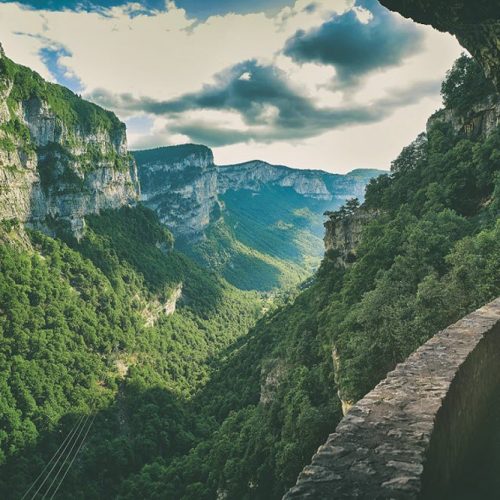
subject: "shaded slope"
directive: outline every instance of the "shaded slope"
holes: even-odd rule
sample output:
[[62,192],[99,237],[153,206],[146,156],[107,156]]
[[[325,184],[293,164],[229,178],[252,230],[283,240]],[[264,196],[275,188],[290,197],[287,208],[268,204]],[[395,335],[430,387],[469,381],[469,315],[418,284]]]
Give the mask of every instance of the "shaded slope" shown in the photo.
[[[260,313],[261,303],[254,295],[241,292],[197,266],[185,256],[170,250],[171,236],[148,209],[126,208],[87,218],[88,228],[80,243],[69,233],[55,227],[63,239],[54,239],[38,233],[30,233],[31,248],[21,248],[15,241],[19,228],[3,226],[0,265],[0,360],[1,421],[0,440],[0,496],[7,499],[21,497],[80,415],[98,412],[82,461],[77,462],[61,494],[75,496],[80,492],[89,498],[108,498],[115,495],[122,480],[160,453],[167,458],[186,452],[192,444],[198,424],[195,416],[186,412],[187,399],[209,381],[214,356],[245,333]],[[182,282],[182,294],[174,314],[165,313],[161,305],[172,299],[172,291]]]

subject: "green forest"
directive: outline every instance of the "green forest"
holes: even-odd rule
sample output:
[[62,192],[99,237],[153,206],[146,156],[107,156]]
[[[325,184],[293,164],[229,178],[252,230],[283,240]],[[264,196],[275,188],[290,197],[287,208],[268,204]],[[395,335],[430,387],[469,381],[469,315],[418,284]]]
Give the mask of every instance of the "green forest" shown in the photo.
[[220,197],[226,207],[220,219],[209,226],[206,239],[196,243],[179,241],[178,248],[204,266],[215,270],[231,283],[243,290],[269,291],[275,289],[289,289],[308,278],[319,265],[323,251],[323,212],[332,205],[332,201],[306,199],[291,189],[277,186],[264,186],[258,193],[248,190],[230,190]]
[[[98,412],[90,443],[92,469],[77,473],[82,496],[89,498],[106,498],[115,493],[122,480],[156,455],[151,446],[172,456],[186,451],[192,446],[197,426],[204,428],[210,425],[187,412],[186,402],[206,383],[224,350],[249,329],[261,313],[262,302],[256,295],[239,291],[215,276],[208,274],[183,255],[171,251],[171,235],[157,222],[154,213],[137,206],[89,218],[86,236],[80,243],[60,229],[60,238],[53,239],[36,232],[29,233],[31,248],[23,250],[16,244],[0,245],[1,361],[1,462],[0,497],[17,499],[60,444],[60,438],[68,432],[82,414]],[[179,310],[168,316],[150,305],[167,301],[177,284],[183,284]],[[99,479],[112,472],[104,489]],[[4,233],[17,229],[7,226]],[[94,449],[92,443],[101,443]]]
[[[363,230],[355,261],[347,268],[338,265],[336,252],[327,252],[312,282],[274,297],[239,289],[230,284],[238,270],[224,267],[223,253],[235,247],[230,216],[205,245],[197,249],[197,259],[221,259],[219,272],[209,271],[173,246],[173,238],[151,211],[139,205],[87,217],[84,237],[78,241],[64,226],[52,220],[51,236],[21,227],[16,221],[3,222],[0,228],[0,498],[20,499],[38,477],[47,477],[46,467],[67,436],[83,422],[92,422],[86,441],[58,492],[58,498],[87,499],[279,499],[343,415],[340,403],[357,401],[398,363],[434,333],[500,294],[500,130],[474,135],[455,130],[438,112],[428,131],[403,150],[392,166],[391,173],[371,180],[361,210],[373,216]],[[263,252],[278,260],[284,256],[279,234],[289,230],[307,252],[321,241],[302,237],[301,224],[310,223],[311,213],[300,212],[284,222],[278,210],[274,221],[248,216],[238,240],[257,254]],[[470,106],[497,97],[474,61],[463,55],[451,70],[442,86],[443,103],[467,122]],[[251,209],[252,196],[225,194],[225,203],[241,210],[240,219]],[[50,480],[36,483],[31,493],[53,494],[58,486]],[[274,200],[277,211],[290,193],[273,191],[261,195]],[[261,268],[243,278],[250,289],[267,269]],[[255,229],[263,223],[276,226],[266,239]],[[292,268],[293,281],[308,275],[299,268]],[[60,112],[79,113],[73,106]]]

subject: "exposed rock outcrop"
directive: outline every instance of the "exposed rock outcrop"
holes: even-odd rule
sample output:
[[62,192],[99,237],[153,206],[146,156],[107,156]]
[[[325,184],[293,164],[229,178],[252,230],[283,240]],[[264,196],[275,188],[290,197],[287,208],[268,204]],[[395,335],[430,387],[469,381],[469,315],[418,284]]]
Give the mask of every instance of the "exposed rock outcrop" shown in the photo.
[[483,102],[473,105],[466,113],[451,109],[442,109],[430,117],[427,123],[427,132],[433,124],[437,122],[445,122],[451,124],[454,131],[457,134],[472,138],[476,138],[489,135],[500,126],[500,102],[497,96],[491,96]]
[[157,213],[161,221],[177,236],[200,237],[210,221],[217,218],[220,211],[219,202],[217,196],[217,171],[214,164],[212,151],[205,146],[191,145],[180,145],[135,152],[141,186],[141,201]]
[[[356,260],[356,247],[360,244],[363,226],[379,214],[362,207],[344,215],[338,212],[328,213],[329,219],[325,224],[326,229],[324,238],[325,250],[330,258],[335,259],[340,266],[347,267]],[[432,115],[429,119],[426,126],[427,132],[438,122],[449,124],[457,135],[474,139],[485,137],[497,130],[500,123],[500,101],[497,95],[490,95],[486,100],[476,103],[467,110],[459,110],[448,108],[441,109]],[[422,141],[426,141],[425,134],[422,134]]]
[[218,169],[218,190],[221,195],[229,190],[236,190],[245,189],[257,191],[265,184],[272,184],[284,187],[290,187],[297,193],[312,198],[326,200],[332,199],[332,194],[328,188],[324,178],[324,172],[312,171],[304,171],[281,166],[271,165],[262,161],[252,161],[241,164],[224,166]]
[[183,284],[181,283],[174,287],[169,296],[165,301],[155,300],[149,301],[142,311],[146,326],[150,327],[154,325],[160,317],[163,314],[168,316],[174,314],[176,310],[178,302],[182,297]]
[[375,212],[360,208],[351,213],[341,216],[336,213],[330,214],[329,220],[324,224],[326,229],[324,239],[326,255],[331,258],[335,259],[337,263],[343,267],[347,267],[356,260],[356,249],[361,240],[363,228],[366,224],[377,216]]
[[381,4],[392,10],[423,24],[428,24],[439,30],[448,32],[456,36],[461,45],[467,49],[482,66],[487,77],[489,77],[500,92],[500,3],[496,0],[379,0]]
[[363,199],[365,186],[371,176],[376,175],[382,171],[368,170],[356,170],[353,174],[341,175],[315,170],[302,170],[274,165],[261,161],[252,161],[235,165],[215,166],[212,151],[204,146],[187,144],[183,145],[133,152],[137,162],[141,187],[141,200],[150,208],[156,211],[160,218],[176,236],[187,237],[194,239],[203,237],[203,232],[211,222],[216,221],[220,216],[223,204],[218,197],[229,191],[247,190],[257,192],[265,186],[277,186],[291,189],[299,195],[316,200],[343,201],[354,196]]
[[111,113],[81,99],[63,87],[45,82],[40,76],[27,68],[17,65],[0,53],[0,220],[17,220],[34,227],[47,230],[54,221],[65,222],[78,238],[82,233],[85,215],[133,203],[137,199],[138,185],[135,163],[127,151],[125,126]]
[[286,364],[283,360],[278,358],[279,359],[272,359],[263,364],[261,371],[261,377],[260,404],[266,404],[270,403],[274,400],[276,392],[284,379],[285,379],[288,372]]
[[[334,369],[334,374],[335,380],[337,380],[340,369],[341,360],[337,350],[333,345],[332,352],[332,358]],[[354,401],[347,399],[343,398],[342,393],[338,389],[337,394],[341,403],[342,413],[345,416],[352,407],[354,405]]]
[[368,178],[349,174],[344,175],[328,173],[320,170],[308,170],[296,169],[280,165],[274,165],[261,161],[252,161],[240,164],[223,166],[218,168],[218,193],[222,194],[229,190],[235,190],[244,189],[257,191],[267,184],[271,184],[283,187],[289,187],[298,194],[311,198],[321,200],[345,199],[351,197],[363,198],[365,186]]

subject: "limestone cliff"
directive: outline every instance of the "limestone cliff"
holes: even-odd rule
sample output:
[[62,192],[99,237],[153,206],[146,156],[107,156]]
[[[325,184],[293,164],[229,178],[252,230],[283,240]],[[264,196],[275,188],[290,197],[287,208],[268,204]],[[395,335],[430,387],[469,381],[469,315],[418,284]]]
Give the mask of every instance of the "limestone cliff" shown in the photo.
[[176,235],[195,237],[200,236],[211,220],[218,217],[219,209],[219,202],[217,198],[217,171],[214,165],[212,152],[208,147],[189,144],[134,152],[138,166],[138,170],[141,187],[141,201],[157,213],[161,221]]
[[297,193],[304,196],[320,200],[332,200],[337,197],[344,199],[350,197],[363,198],[365,183],[350,175],[333,174],[318,170],[301,170],[279,165],[274,165],[261,161],[251,161],[245,163],[218,167],[218,192],[222,194],[229,190],[235,190],[244,189],[258,191],[263,185],[268,184],[291,188]]
[[441,31],[446,31],[456,36],[461,45],[467,49],[482,66],[487,77],[491,79],[500,91],[500,3],[496,0],[379,0],[382,5],[422,24],[429,24]]
[[356,249],[361,240],[362,232],[364,225],[378,215],[374,212],[361,208],[345,215],[339,215],[337,211],[329,215],[329,220],[324,224],[326,229],[324,239],[326,256],[335,260],[341,267],[347,267],[356,260]]
[[437,122],[445,122],[451,125],[455,133],[464,136],[471,138],[476,138],[490,135],[500,124],[500,102],[497,96],[491,96],[484,101],[473,104],[466,112],[460,112],[454,109],[442,109],[430,117],[427,123],[427,132],[433,124]]
[[353,174],[339,175],[316,170],[302,170],[273,165],[262,161],[252,161],[235,165],[215,166],[212,151],[204,146],[188,144],[134,152],[137,163],[141,185],[141,200],[150,208],[156,211],[160,218],[177,237],[201,238],[208,225],[218,219],[224,206],[219,197],[229,191],[247,190],[257,192],[265,186],[277,186],[291,189],[299,195],[316,200],[336,201],[338,205],[348,198],[354,197],[363,198],[365,186],[371,176],[378,175],[381,171],[356,170]]
[[125,127],[113,114],[83,100],[67,89],[44,81],[37,73],[14,63],[0,52],[0,220],[16,220],[41,229],[47,229],[53,221],[65,222],[77,236],[81,235],[86,214],[97,213],[102,209],[119,207],[123,205],[133,203],[137,196],[138,187],[135,164],[127,150]]

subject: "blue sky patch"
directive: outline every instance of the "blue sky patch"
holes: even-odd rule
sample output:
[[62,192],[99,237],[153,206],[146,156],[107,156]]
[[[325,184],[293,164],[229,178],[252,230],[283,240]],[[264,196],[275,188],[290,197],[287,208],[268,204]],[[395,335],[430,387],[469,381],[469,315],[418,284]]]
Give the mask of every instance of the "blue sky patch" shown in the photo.
[[[190,17],[194,17],[202,20],[212,15],[222,15],[231,12],[242,14],[264,11],[270,13],[276,12],[281,8],[285,6],[289,6],[294,4],[294,0],[178,0],[174,3],[180,8],[185,9]],[[62,10],[66,9],[75,10],[100,11],[100,10],[127,4],[132,2],[132,0],[127,1],[121,0],[18,0],[16,2],[38,10]],[[134,3],[139,3],[146,11],[151,10],[165,10],[166,6],[165,0],[134,0]],[[0,3],[15,3],[10,0],[0,0]]]
[[137,115],[129,118],[125,120],[127,127],[128,132],[134,134],[145,134],[151,131],[153,124],[153,119],[148,116],[144,115]]
[[61,63],[60,58],[72,55],[62,47],[57,48],[47,47],[38,51],[43,62],[57,83],[66,87],[67,87],[77,94],[83,90],[82,83],[78,77],[68,73],[68,68]]

